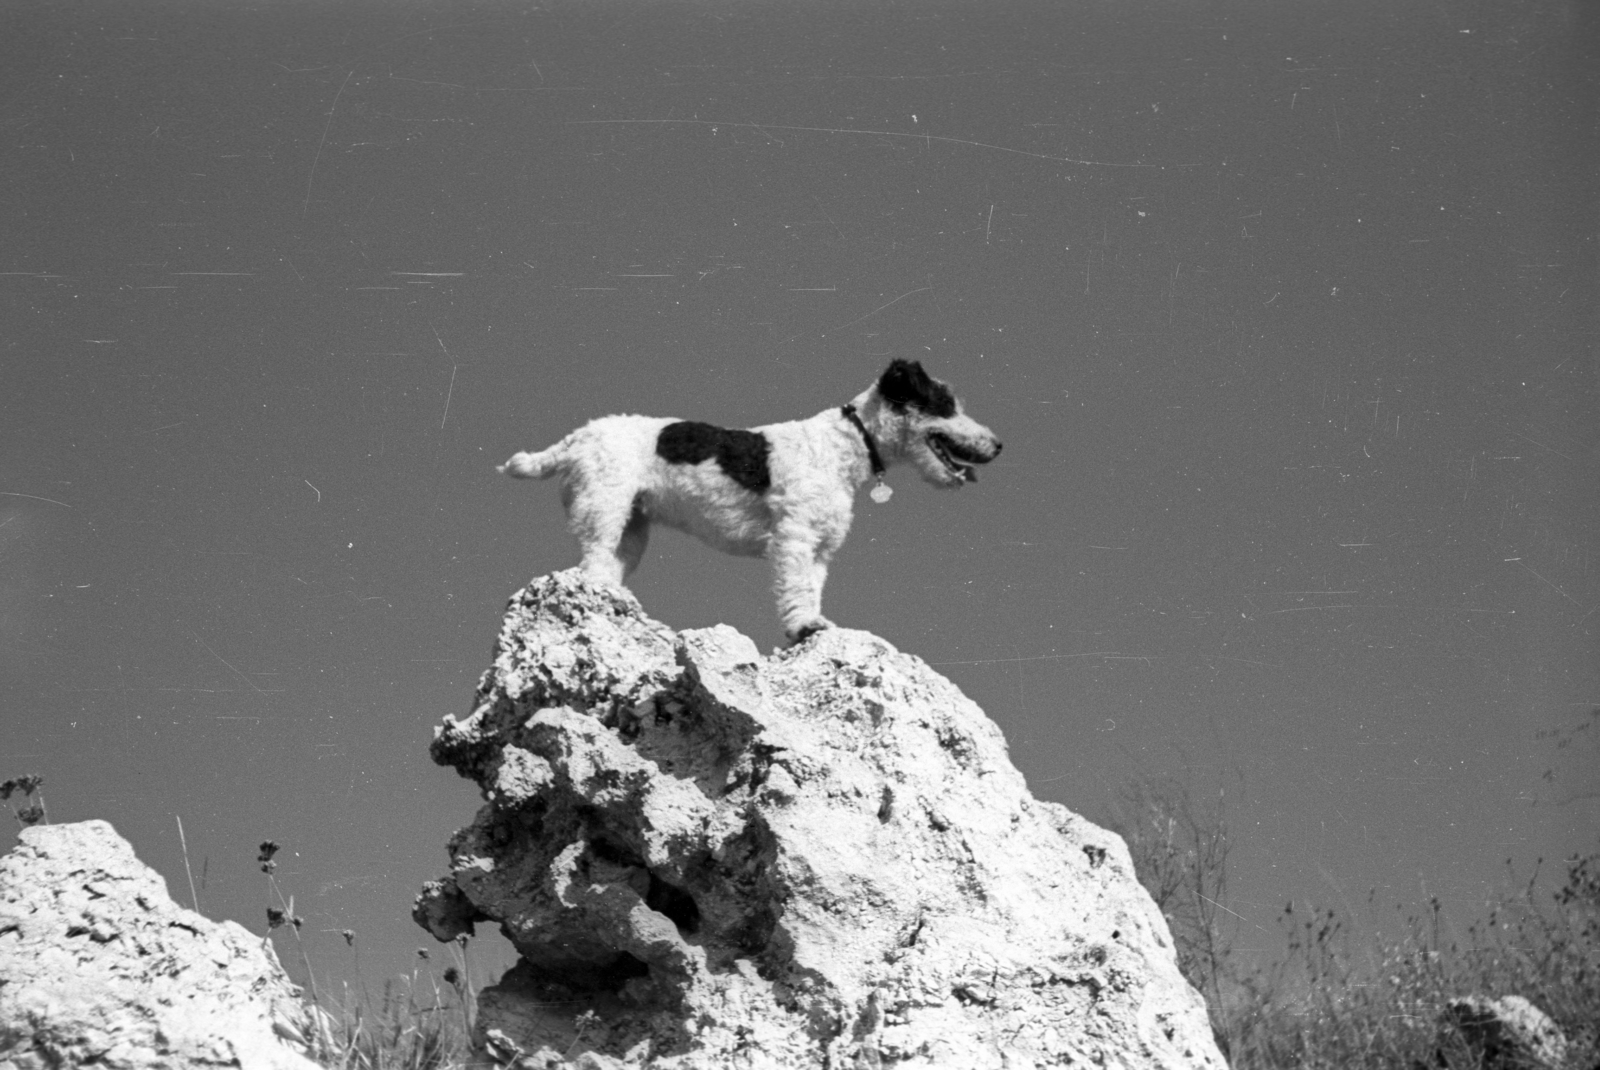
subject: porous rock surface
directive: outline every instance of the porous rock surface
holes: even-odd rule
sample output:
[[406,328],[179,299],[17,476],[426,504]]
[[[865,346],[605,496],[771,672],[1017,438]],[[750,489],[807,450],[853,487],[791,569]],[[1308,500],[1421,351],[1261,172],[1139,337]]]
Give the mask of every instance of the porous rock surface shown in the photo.
[[24,829],[17,846],[0,860],[0,1070],[37,1070],[91,1066],[102,1070],[138,1070],[237,1067],[247,1070],[314,1070],[316,1065],[302,1055],[308,1014],[269,946],[233,921],[216,922],[174,904],[160,875],[143,864],[108,822],[95,820]]
[[1560,1070],[1568,1064],[1568,1041],[1562,1030],[1551,1018],[1525,997],[1512,994],[1495,999],[1480,995],[1451,999],[1442,1016],[1442,1027],[1458,1032],[1484,1070],[1534,1070],[1538,1068]]
[[519,1067],[802,1068],[948,1067],[957,1070],[1070,1066],[1223,1068],[1200,997],[1180,978],[1166,923],[1138,883],[1123,841],[1056,805],[1031,798],[996,726],[940,674],[869,633],[835,628],[767,657],[726,625],[674,634],[622,590],[592,587],[575,570],[539,578],[513,596],[471,715],[438,727],[432,756],[479,783],[488,803],[450,842],[450,874],[424,887],[413,915],[441,941],[491,920],[519,950],[521,961],[481,996],[476,1040],[486,1061]]

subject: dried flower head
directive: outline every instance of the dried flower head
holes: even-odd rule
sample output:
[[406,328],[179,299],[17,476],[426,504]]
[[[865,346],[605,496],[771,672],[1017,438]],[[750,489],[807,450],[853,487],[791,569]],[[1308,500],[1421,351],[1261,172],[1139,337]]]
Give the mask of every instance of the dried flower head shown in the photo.
[[277,866],[273,858],[281,846],[276,842],[269,840],[261,843],[258,856],[258,861],[261,865],[261,872],[270,874]]
[[461,975],[459,970],[454,966],[450,966],[444,971],[442,976],[446,983],[454,986],[459,987],[461,980]]
[[287,919],[285,912],[277,907],[267,907],[267,916],[269,931],[274,930],[283,925]]
[[341,934],[348,946],[354,946],[356,934],[352,929],[343,929]]
[[39,775],[27,775],[17,778],[9,779],[0,784],[0,800],[8,800],[14,791],[19,791],[25,796],[29,796],[43,784],[43,777]]

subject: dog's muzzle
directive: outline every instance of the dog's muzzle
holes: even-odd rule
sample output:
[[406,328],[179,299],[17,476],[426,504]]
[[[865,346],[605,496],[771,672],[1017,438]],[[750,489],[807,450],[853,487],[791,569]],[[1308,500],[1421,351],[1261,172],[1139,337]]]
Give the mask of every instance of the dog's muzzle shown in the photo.
[[930,432],[927,437],[929,448],[947,469],[967,482],[977,482],[977,476],[974,466],[988,463],[998,456],[1002,448],[1000,442],[994,442],[992,450],[986,453],[968,446],[939,432]]

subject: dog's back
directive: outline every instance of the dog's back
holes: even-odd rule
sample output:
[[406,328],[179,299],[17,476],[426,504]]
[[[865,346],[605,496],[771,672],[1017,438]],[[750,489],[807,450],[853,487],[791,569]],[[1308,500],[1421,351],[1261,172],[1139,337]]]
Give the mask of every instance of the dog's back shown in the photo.
[[518,478],[543,479],[562,474],[565,483],[576,470],[590,467],[620,472],[630,467],[629,462],[642,445],[647,456],[662,428],[676,420],[636,415],[614,415],[595,419],[570,433],[557,443],[540,452],[518,452],[496,470]]

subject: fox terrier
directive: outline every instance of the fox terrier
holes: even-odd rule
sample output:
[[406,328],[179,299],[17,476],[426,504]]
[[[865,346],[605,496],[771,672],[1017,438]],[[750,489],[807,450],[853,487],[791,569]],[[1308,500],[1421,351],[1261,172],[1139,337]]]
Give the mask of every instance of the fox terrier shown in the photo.
[[907,460],[935,487],[955,488],[976,480],[975,466],[993,461],[1002,446],[992,431],[971,419],[946,384],[929,376],[918,362],[896,359],[869,388],[848,404],[808,418],[737,431],[703,423],[637,415],[615,415],[595,419],[542,452],[518,452],[497,470],[522,479],[560,476],[570,529],[582,545],[582,569],[593,579],[620,586],[642,559],[652,522],[668,525],[734,555],[768,558],[774,570],[778,611],[789,640],[796,643],[833,624],[821,614],[821,597],[829,562],[849,532],[855,491],[874,479],[873,500],[886,501],[891,492],[882,479],[886,466]]

